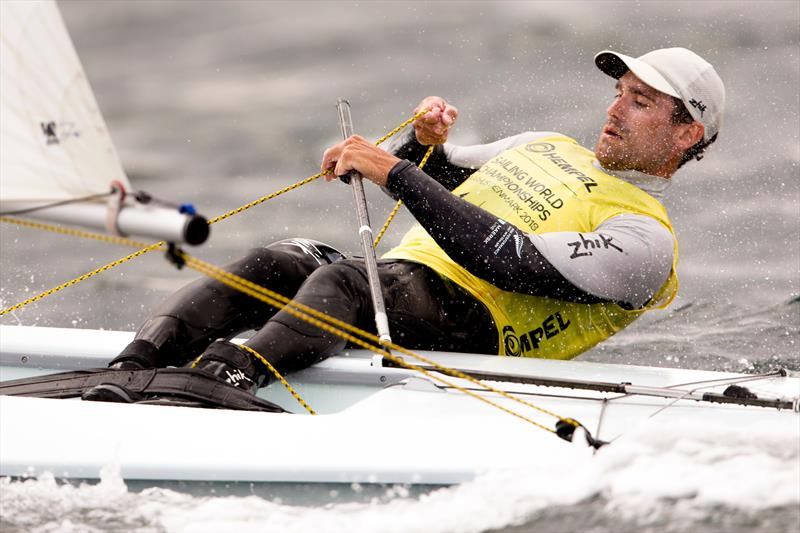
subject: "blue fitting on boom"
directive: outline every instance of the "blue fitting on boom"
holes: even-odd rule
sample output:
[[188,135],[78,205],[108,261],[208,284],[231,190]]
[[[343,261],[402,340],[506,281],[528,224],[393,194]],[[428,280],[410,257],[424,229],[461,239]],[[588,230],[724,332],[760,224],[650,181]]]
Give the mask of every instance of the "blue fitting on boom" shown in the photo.
[[179,207],[179,212],[182,214],[195,215],[196,211],[195,207],[191,204],[190,204],[184,203],[186,204],[181,204]]

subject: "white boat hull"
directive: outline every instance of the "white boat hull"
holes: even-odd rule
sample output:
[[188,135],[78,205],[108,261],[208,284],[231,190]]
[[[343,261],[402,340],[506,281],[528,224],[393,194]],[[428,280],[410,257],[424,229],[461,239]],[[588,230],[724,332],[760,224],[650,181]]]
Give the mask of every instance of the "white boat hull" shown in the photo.
[[[370,353],[354,352],[334,357],[288,378],[320,416],[309,416],[277,383],[261,391],[263,396],[298,414],[249,412],[146,405],[117,404],[4,396],[0,397],[0,476],[29,476],[48,471],[60,478],[98,478],[103,467],[116,466],[125,480],[452,484],[471,479],[484,471],[535,465],[543,454],[558,454],[571,445],[549,432],[451,388],[441,388],[426,377],[416,377],[408,370],[373,366]],[[631,396],[565,388],[494,382],[490,383],[558,415],[578,420],[597,438],[613,440],[655,415],[666,432],[672,423],[695,420],[701,425],[746,428],[759,424],[800,424],[800,415],[794,411],[645,396]],[[46,372],[102,366],[130,340],[131,333],[8,327],[0,328],[0,380]],[[731,378],[737,375],[689,370],[454,354],[426,354],[442,364],[468,370],[556,378],[565,378],[660,387],[711,379]],[[776,376],[745,384],[760,396],[794,398],[800,395],[800,379]],[[481,394],[494,402],[552,428],[557,420],[491,392]]]

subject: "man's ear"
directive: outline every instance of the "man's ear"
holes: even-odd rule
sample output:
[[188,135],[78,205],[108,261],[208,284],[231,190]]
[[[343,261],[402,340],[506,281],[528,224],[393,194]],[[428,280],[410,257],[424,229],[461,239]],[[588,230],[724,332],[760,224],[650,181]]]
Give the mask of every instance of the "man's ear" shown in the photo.
[[689,124],[681,124],[680,127],[677,139],[679,146],[682,150],[687,150],[699,142],[704,138],[704,125],[697,121],[695,121]]

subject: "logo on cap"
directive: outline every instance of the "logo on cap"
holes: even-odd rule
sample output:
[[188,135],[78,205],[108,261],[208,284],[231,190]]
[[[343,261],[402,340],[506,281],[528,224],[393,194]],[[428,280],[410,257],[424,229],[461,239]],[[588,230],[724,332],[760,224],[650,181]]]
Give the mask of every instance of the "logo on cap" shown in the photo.
[[695,99],[691,99],[689,102],[694,108],[699,109],[700,113],[703,118],[703,114],[706,109],[706,107],[702,102]]

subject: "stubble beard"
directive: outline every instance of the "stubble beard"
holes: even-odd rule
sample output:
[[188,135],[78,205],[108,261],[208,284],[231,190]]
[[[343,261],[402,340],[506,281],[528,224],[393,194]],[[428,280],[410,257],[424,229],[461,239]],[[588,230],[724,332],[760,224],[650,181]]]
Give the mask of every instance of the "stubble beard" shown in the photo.
[[602,166],[609,170],[629,170],[629,163],[624,156],[624,149],[615,149],[606,142],[605,143],[601,137],[597,142],[595,149],[595,155]]

